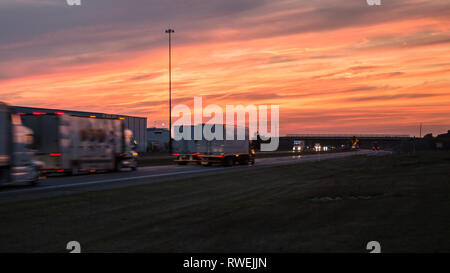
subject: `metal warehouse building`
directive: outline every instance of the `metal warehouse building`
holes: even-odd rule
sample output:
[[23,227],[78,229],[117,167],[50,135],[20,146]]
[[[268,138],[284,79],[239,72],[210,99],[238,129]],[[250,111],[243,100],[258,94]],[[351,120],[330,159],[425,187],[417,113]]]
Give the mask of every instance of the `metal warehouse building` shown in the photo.
[[10,106],[17,113],[22,113],[31,114],[34,112],[52,113],[57,112],[63,112],[67,114],[77,115],[82,116],[91,116],[107,118],[123,118],[126,128],[132,130],[134,137],[138,143],[136,150],[138,152],[145,152],[147,149],[147,129],[146,131],[147,123],[147,118],[141,117],[137,117],[122,115],[111,114],[92,112],[87,112],[75,111],[59,109],[52,109],[38,108],[15,106]]

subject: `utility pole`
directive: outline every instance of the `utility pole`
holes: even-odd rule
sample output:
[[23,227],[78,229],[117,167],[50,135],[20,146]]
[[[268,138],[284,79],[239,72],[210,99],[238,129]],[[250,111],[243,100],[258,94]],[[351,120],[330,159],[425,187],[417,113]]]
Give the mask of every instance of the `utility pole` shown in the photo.
[[171,119],[171,113],[172,109],[171,104],[171,34],[175,32],[173,29],[168,29],[164,32],[169,34],[169,153],[172,154],[172,137],[171,130],[172,132]]
[[422,123],[420,123],[420,138],[422,138]]

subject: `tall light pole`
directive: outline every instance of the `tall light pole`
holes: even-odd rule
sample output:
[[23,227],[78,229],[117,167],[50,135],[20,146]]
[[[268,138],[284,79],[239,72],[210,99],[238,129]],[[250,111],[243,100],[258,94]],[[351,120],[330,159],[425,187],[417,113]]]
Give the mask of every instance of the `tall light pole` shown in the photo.
[[172,111],[171,102],[171,34],[175,32],[173,29],[168,29],[164,32],[169,34],[169,153],[172,154],[172,143],[171,128],[172,130],[171,123],[171,109]]

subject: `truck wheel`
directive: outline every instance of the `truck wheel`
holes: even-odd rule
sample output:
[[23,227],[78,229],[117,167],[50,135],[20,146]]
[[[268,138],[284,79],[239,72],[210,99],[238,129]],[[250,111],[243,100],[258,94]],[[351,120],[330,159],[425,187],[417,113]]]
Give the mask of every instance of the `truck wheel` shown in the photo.
[[135,159],[131,168],[132,171],[136,171],[138,166],[138,164],[136,160]]
[[36,186],[39,182],[40,171],[39,168],[36,168],[35,170],[36,174],[35,178],[31,181],[29,183],[30,186]]
[[117,159],[116,159],[114,163],[114,167],[113,171],[116,172],[120,172],[121,170],[121,161]]
[[30,187],[31,186],[35,186],[38,185],[39,182],[37,178],[36,180],[33,180],[29,182]]
[[79,175],[79,169],[77,165],[72,165],[71,170],[71,175],[74,176]]
[[226,157],[225,162],[225,166],[233,166],[234,162],[233,158],[231,157]]
[[248,165],[249,163],[249,159],[246,155],[239,163],[241,165]]
[[212,163],[206,160],[202,160],[200,164],[204,166],[211,166],[212,164]]

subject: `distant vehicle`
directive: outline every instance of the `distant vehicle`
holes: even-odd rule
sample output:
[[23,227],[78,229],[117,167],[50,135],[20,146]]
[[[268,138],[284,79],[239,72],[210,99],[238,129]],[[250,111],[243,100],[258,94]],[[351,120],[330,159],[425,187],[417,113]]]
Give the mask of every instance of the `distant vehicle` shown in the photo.
[[[174,155],[178,157],[174,161],[180,164],[185,164],[184,162],[194,161],[199,162],[204,166],[208,166],[214,164],[219,164],[227,166],[231,166],[237,163],[242,164],[255,164],[255,151],[253,146],[254,142],[248,139],[248,129],[245,130],[245,140],[237,140],[237,131],[234,132],[234,140],[226,140],[226,128],[224,125],[223,130],[223,140],[219,140],[215,139],[210,141],[203,138],[200,140],[184,140],[174,141],[174,147],[176,152]],[[189,126],[189,130],[194,130],[194,126]],[[219,125],[210,125],[214,127]]]
[[320,143],[316,143],[315,145],[314,143],[314,151],[319,152],[322,150],[322,147]]
[[380,146],[378,142],[379,141],[374,141],[372,144],[372,150],[376,151],[374,150],[380,150]]
[[293,152],[300,152],[304,151],[305,147],[305,141],[301,140],[294,140],[292,151],[293,149]]
[[37,158],[44,163],[42,171],[49,173],[70,173],[74,175],[84,172],[109,171],[114,170],[118,171],[122,168],[130,168],[133,170],[137,170],[137,153],[132,150],[136,147],[132,137],[132,131],[125,129],[123,120],[110,118],[98,118],[94,116],[88,117],[71,115],[60,112],[51,113],[44,113],[36,112],[32,114],[27,114],[21,113],[23,123],[34,131],[35,137],[33,144],[33,148],[37,150]]
[[355,137],[357,136],[353,136],[351,140],[350,141],[352,146],[351,147],[352,150],[354,150],[358,151],[360,149],[359,146],[359,139]]
[[42,163],[34,159],[34,152],[30,149],[33,139],[33,131],[23,126],[21,121],[20,116],[12,113],[9,107],[5,104],[0,102],[0,184],[6,184],[22,182],[27,182],[33,185],[38,183],[40,175],[40,168]]

